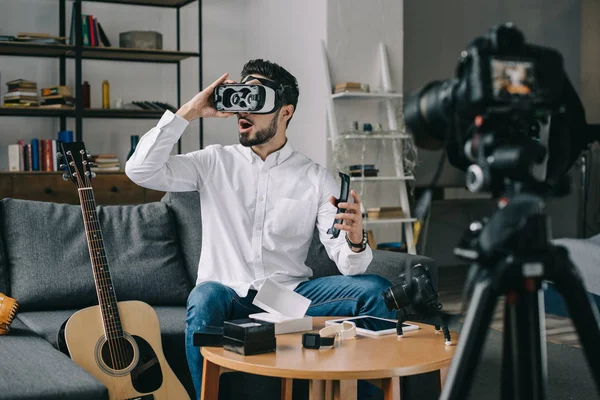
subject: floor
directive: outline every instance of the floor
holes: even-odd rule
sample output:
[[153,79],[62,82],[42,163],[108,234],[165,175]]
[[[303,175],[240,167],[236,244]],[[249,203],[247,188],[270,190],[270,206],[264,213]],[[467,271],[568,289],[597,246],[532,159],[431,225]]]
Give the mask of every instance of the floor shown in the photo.
[[[444,267],[439,269],[440,283],[439,291],[440,301],[443,305],[443,310],[452,313],[460,313],[462,304],[462,293],[468,270],[468,266],[457,266],[453,267]],[[569,318],[554,315],[546,314],[546,337],[548,342],[565,345],[573,347],[581,347],[579,343],[578,336],[572,323]],[[504,302],[502,297],[498,302],[491,326],[491,328],[498,331],[502,331],[503,327],[503,308]]]

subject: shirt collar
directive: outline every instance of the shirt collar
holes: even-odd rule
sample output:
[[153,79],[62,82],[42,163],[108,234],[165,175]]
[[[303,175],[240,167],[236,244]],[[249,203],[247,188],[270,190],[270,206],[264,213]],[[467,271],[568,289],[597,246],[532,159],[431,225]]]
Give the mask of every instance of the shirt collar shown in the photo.
[[[291,156],[293,152],[293,149],[288,139],[285,144],[282,148],[268,156],[267,159],[268,161],[271,157],[275,157],[274,165],[278,165],[281,164]],[[245,147],[240,144],[241,152],[244,156],[250,163],[254,164],[255,161],[260,160],[260,158],[257,154],[252,151],[251,147]]]

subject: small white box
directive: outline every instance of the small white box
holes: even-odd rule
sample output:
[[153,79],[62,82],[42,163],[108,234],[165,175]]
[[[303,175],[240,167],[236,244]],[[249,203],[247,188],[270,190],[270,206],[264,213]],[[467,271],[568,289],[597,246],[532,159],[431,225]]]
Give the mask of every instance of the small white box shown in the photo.
[[253,301],[253,304],[268,312],[252,314],[248,317],[263,321],[271,322],[275,324],[275,335],[280,334],[311,330],[313,330],[312,317],[305,315],[311,302],[312,301],[299,294],[268,278],[264,282]]
[[313,324],[312,317],[308,316],[298,318],[296,317],[283,316],[269,313],[258,313],[249,315],[249,318],[257,319],[263,321],[275,323],[275,335],[297,332],[304,331],[308,331],[313,329]]

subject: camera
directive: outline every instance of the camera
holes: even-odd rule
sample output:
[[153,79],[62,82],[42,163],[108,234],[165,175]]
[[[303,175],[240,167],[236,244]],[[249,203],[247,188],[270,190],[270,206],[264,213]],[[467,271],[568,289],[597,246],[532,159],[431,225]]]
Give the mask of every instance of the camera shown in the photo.
[[[468,189],[475,190],[489,189],[493,193],[503,189],[489,186],[494,174],[522,181],[531,181],[534,164],[544,164],[545,173],[534,177],[540,182],[553,182],[563,176],[574,162],[580,151],[591,139],[592,131],[585,121],[584,109],[572,85],[564,72],[562,56],[555,50],[525,43],[524,35],[511,22],[492,27],[486,36],[476,38],[461,52],[455,78],[431,82],[407,98],[404,104],[405,125],[412,134],[418,147],[429,150],[445,148],[450,164],[464,171],[475,163],[490,168],[468,170],[467,180],[479,180],[481,184],[473,184]],[[543,143],[541,134],[545,128],[549,128],[548,143]]]
[[213,96],[213,102],[215,107],[218,111],[231,112],[236,112],[261,113],[266,114],[274,112],[277,108],[278,104],[276,91],[270,87],[262,85],[236,84],[219,85],[214,89]]
[[400,310],[415,304],[426,305],[435,309],[442,308],[438,301],[438,294],[435,289],[434,283],[430,273],[429,268],[420,264],[416,264],[399,276],[400,283],[394,285],[382,292],[383,298],[388,310]]

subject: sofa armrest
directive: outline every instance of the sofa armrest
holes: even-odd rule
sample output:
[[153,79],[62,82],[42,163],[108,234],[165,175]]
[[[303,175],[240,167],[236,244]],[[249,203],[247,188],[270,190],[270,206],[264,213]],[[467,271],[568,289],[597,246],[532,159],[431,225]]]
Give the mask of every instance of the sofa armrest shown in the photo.
[[438,285],[438,268],[434,260],[428,257],[403,253],[380,250],[373,250],[373,259],[366,272],[368,274],[374,274],[382,276],[388,279],[393,284],[399,283],[399,275],[405,271],[407,264],[411,267],[419,263],[428,267],[431,273],[434,284],[437,291]]
[[103,384],[74,363],[71,359],[57,350],[49,343],[28,329],[26,325],[16,319],[9,334],[0,337],[0,398],[7,399],[33,399],[37,400],[58,399],[80,399],[101,400],[108,399],[108,393],[106,388]]

